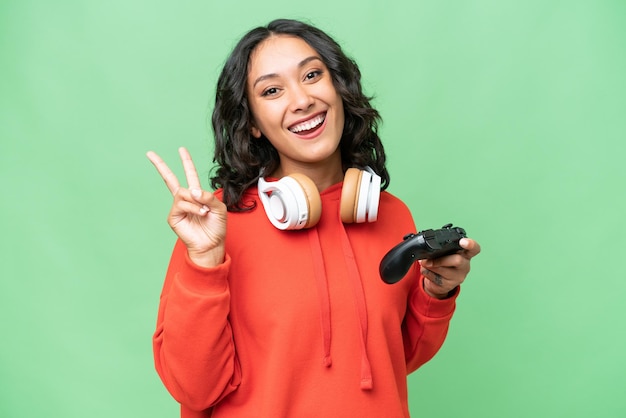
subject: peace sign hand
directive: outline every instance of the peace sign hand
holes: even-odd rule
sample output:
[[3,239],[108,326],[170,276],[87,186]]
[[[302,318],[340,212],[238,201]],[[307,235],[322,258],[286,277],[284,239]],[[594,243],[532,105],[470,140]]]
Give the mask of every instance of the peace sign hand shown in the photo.
[[173,204],[167,219],[169,225],[186,246],[191,260],[199,266],[208,267],[217,266],[223,262],[225,253],[225,243],[227,212],[226,206],[211,193],[202,190],[197,172],[191,157],[186,148],[181,147],[179,151],[188,185],[188,189],[181,187],[177,178],[167,165],[156,153],[149,151],[147,156],[162,177],[174,198]]

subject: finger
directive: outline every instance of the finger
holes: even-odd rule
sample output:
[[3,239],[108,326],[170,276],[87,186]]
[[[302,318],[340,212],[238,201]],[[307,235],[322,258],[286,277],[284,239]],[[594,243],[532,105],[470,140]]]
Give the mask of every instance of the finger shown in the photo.
[[430,268],[447,267],[455,267],[459,265],[465,258],[458,253],[440,257],[433,259],[427,259],[419,260],[419,263],[424,267]]
[[155,153],[153,151],[149,151],[146,155],[155,167],[165,182],[172,195],[175,195],[180,187],[178,180],[174,173],[170,170],[166,163]]
[[467,238],[462,238],[459,242],[460,246],[465,249],[462,253],[464,257],[470,259],[479,254],[481,250],[480,245],[475,241],[471,239]]
[[190,196],[197,202],[201,204],[205,205],[212,211],[217,213],[224,212],[226,209],[225,205],[211,192],[199,189],[190,189]]
[[179,154],[181,158],[188,186],[191,189],[201,189],[200,181],[194,164],[190,154],[186,148],[182,147],[179,150]]
[[432,281],[439,286],[443,286],[444,282],[442,281],[444,280],[443,276],[438,273],[428,269],[422,268],[421,271],[422,275],[426,277]]
[[202,215],[209,212],[212,212],[220,214],[226,212],[226,207],[213,193],[197,189],[188,189],[181,187],[174,197],[176,207],[182,208],[182,206],[188,204],[192,206],[183,206],[186,208],[194,208],[196,209],[183,210],[192,213],[196,213],[198,208],[204,208],[201,214]]
[[179,200],[172,208],[170,213],[170,217],[177,218],[184,217],[188,215],[193,215],[204,216],[211,210],[205,205],[183,200]]
[[458,285],[462,284],[467,276],[468,271],[463,271],[453,268],[435,268],[431,269],[421,268],[421,272],[423,276],[424,276],[434,283],[440,286],[450,286],[454,287]]

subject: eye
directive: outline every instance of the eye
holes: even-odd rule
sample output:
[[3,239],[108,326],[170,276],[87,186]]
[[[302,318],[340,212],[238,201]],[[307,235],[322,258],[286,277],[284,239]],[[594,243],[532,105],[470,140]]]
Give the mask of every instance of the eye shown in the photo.
[[313,80],[320,77],[322,75],[322,71],[320,70],[314,70],[309,72],[305,75],[305,79],[308,80]]
[[266,89],[260,95],[264,97],[276,95],[278,93],[279,89],[275,87],[271,87]]

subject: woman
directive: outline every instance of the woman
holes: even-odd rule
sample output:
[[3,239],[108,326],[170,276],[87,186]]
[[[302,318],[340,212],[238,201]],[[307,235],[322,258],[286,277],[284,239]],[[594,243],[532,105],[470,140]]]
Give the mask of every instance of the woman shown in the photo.
[[481,250],[473,239],[461,239],[463,252],[414,265],[399,284],[386,285],[378,275],[378,265],[384,254],[416,226],[404,203],[383,190],[389,183],[384,150],[377,133],[378,114],[361,91],[359,69],[330,37],[312,26],[293,20],[277,20],[247,33],[232,51],[219,79],[213,121],[218,169],[212,180],[215,193],[202,190],[192,159],[185,149],[179,150],[189,187],[182,187],[167,165],[153,152],[147,153],[175,198],[167,221],[178,236],[164,283],[154,341],[156,368],[167,389],[181,405],[181,417],[408,417],[406,376],[434,356],[445,339],[458,291],[470,268],[470,259]]

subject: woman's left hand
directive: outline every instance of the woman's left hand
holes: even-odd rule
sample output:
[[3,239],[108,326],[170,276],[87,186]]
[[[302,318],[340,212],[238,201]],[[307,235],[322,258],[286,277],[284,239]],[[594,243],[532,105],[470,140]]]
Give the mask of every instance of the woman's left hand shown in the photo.
[[434,259],[430,259],[420,260],[421,272],[425,277],[424,284],[424,290],[431,296],[440,299],[448,297],[452,291],[464,281],[470,270],[470,260],[475,256],[479,254],[481,249],[479,244],[474,240],[467,238],[462,238],[459,243],[463,249],[458,253]]

